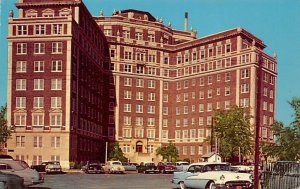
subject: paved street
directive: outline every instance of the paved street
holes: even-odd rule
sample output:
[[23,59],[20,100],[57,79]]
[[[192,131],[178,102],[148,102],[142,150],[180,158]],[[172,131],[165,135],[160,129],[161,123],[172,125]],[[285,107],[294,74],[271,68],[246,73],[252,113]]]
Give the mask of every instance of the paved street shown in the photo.
[[173,175],[171,174],[137,174],[133,173],[125,174],[93,174],[75,173],[70,174],[47,175],[45,179],[45,183],[41,185],[30,187],[30,189],[130,189],[172,189],[172,185],[170,181]]

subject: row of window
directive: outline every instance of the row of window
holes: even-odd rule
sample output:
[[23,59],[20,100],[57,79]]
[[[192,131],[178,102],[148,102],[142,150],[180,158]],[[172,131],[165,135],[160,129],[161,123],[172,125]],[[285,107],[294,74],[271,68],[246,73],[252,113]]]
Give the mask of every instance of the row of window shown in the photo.
[[[52,45],[51,50],[46,47],[45,43],[34,43],[33,46],[33,54],[44,54],[49,51],[53,54],[61,54],[63,51],[63,47],[62,42],[52,42]],[[30,48],[27,43],[17,43],[17,53],[15,54],[26,54],[28,53],[28,49]]]
[[[33,90],[40,90],[38,91],[44,90],[45,86],[45,79],[33,79]],[[19,91],[23,91],[27,90],[27,84],[26,86],[27,80],[25,79],[16,79],[16,90]],[[51,79],[51,90],[62,90],[62,79]]]
[[[41,164],[44,160],[43,161],[43,156],[41,155],[33,155],[32,158],[32,165],[41,165]],[[26,155],[16,155],[16,159],[15,157],[16,160],[28,161],[28,155],[24,156]],[[53,161],[60,161],[60,156],[58,155],[50,155],[50,160]],[[26,160],[25,158],[26,156]]]
[[[53,127],[58,127],[62,126],[62,113],[50,113],[49,116],[50,121],[49,125]],[[14,113],[14,125],[17,126],[27,126],[27,114],[25,113]],[[42,113],[32,113],[32,126],[44,126],[44,116],[46,116]]]
[[[27,71],[27,61],[17,61],[16,64],[16,73],[26,73]],[[34,61],[33,64],[33,72],[45,72],[45,62],[43,61]],[[62,60],[53,60],[51,64],[51,72],[62,72]]]
[[[55,109],[63,107],[62,106],[62,97],[51,97],[51,108],[55,108]],[[44,108],[44,97],[33,97],[33,108]],[[26,107],[26,97],[16,97],[16,108],[20,108],[25,109]]]
[[[50,25],[48,24],[37,24],[32,27],[34,27],[34,35],[45,35],[50,34],[55,35],[59,35],[63,34],[64,24],[51,24],[51,33],[47,33],[46,30],[46,26]],[[15,33],[19,36],[28,36],[29,34],[29,27],[33,26],[32,25],[17,25],[17,33]]]
[[33,141],[29,141],[25,139],[27,138],[24,136],[16,136],[16,147],[30,147],[25,145],[27,143],[29,143],[33,145],[32,147],[36,148],[49,147],[49,146],[52,148],[60,148],[61,146],[61,137],[59,136],[51,136],[51,138],[50,145],[48,144],[47,143],[45,147],[45,140],[43,144],[43,137],[41,136],[28,137],[30,138],[30,140],[33,138]]

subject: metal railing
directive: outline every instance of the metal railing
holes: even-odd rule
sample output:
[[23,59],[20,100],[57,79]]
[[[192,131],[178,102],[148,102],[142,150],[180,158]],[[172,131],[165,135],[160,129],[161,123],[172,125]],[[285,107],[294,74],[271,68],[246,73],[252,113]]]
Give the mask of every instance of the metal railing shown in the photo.
[[300,188],[300,163],[298,162],[284,161],[277,161],[279,162],[275,162],[267,164],[263,167],[263,170],[261,176],[261,188],[264,189],[295,189]]

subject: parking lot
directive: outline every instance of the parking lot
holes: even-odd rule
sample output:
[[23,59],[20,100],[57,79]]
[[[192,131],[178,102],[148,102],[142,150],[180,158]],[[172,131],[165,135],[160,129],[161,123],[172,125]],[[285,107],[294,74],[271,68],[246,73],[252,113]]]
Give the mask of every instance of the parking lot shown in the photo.
[[118,174],[95,174],[73,173],[66,173],[68,174],[63,174],[47,175],[43,184],[30,187],[30,189],[124,189],[156,189],[154,188],[161,189],[171,189],[173,184],[169,183],[173,176],[172,174],[140,174],[136,173]]

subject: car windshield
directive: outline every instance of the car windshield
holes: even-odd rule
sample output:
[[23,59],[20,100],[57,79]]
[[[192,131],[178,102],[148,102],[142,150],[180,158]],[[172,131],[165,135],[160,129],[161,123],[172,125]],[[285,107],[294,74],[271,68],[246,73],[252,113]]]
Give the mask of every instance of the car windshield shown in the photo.
[[52,162],[48,162],[48,164],[56,165],[60,165],[60,163],[56,161]]
[[177,164],[180,166],[183,165],[189,165],[189,163],[187,162],[182,162]]
[[112,162],[112,165],[123,165],[119,162]]
[[25,169],[30,167],[29,166],[25,161],[19,161],[20,165]]

